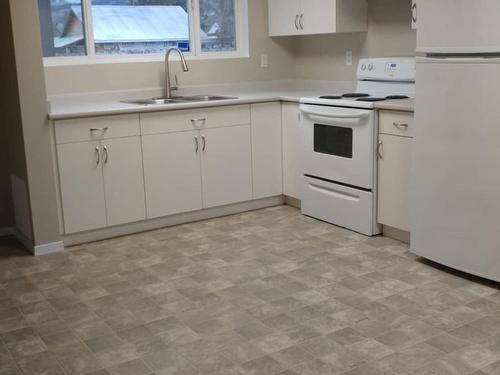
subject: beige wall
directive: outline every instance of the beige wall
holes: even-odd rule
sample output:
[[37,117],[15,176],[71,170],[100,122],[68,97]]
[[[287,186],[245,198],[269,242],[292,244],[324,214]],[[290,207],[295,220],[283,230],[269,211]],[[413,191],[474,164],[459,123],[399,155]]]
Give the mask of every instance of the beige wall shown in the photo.
[[[44,76],[40,38],[37,0],[10,0],[10,5],[15,57],[15,65],[17,72],[17,80],[19,111],[13,120],[16,134],[22,133],[24,144],[24,151],[33,229],[34,244],[39,245],[59,241],[60,239],[54,172],[52,167],[51,128],[47,116],[46,90]],[[22,148],[13,150],[13,154],[17,155],[22,152]],[[10,147],[21,147],[16,140]],[[14,89],[9,95],[15,96]],[[18,173],[22,179],[26,177]],[[18,164],[14,159],[13,164]],[[19,116],[21,123],[19,127]]]
[[[249,14],[249,42],[250,58],[234,59],[202,60],[195,60],[189,61],[190,69],[189,73],[182,73],[178,64],[173,63],[173,73],[178,73],[179,80],[182,85],[221,83],[289,79],[294,77],[294,49],[296,45],[296,38],[278,38],[272,39],[268,37],[267,0],[248,0]],[[116,90],[158,87],[163,86],[163,72],[164,66],[162,62],[153,63],[137,63],[105,64],[81,66],[49,67],[45,68],[48,94],[52,95],[75,92]],[[264,69],[260,67],[260,56],[263,52],[269,54],[269,68]]]
[[14,226],[14,220],[12,210],[12,200],[10,176],[11,173],[17,174],[21,179],[26,179],[26,166],[24,156],[24,149],[19,108],[19,101],[17,95],[13,95],[17,90],[16,70],[11,25],[9,3],[2,0],[0,3],[0,44],[2,47],[2,57],[0,60],[0,89],[0,228]]
[[8,155],[7,149],[8,143],[6,137],[6,132],[5,132],[3,123],[0,119],[0,228],[10,227],[13,226],[12,207],[12,201],[10,185],[10,179]]
[[[298,42],[298,48],[296,58],[296,78],[301,79],[351,80],[355,79],[357,60],[361,57],[368,57],[415,56],[416,34],[411,28],[410,8],[412,0],[368,0],[369,11],[368,28],[368,33],[358,33],[299,37]],[[353,65],[348,67],[345,63],[346,50],[352,50],[354,58]]]
[[[414,56],[416,36],[410,27],[410,0],[368,0],[369,10],[369,33],[363,33],[293,37],[268,38],[267,11],[267,0],[249,0],[249,18],[250,58],[211,60],[190,60],[190,73],[180,73],[179,64],[174,64],[174,72],[178,73],[180,81],[183,85],[290,79],[309,79],[350,80],[355,79],[356,60],[361,57]],[[163,85],[163,62],[147,63],[104,64],[81,66],[47,67],[45,71],[48,95],[70,93],[159,87]],[[260,53],[269,53],[269,68],[263,70],[260,66]],[[345,66],[345,53],[348,49],[353,51],[354,61],[352,66]]]

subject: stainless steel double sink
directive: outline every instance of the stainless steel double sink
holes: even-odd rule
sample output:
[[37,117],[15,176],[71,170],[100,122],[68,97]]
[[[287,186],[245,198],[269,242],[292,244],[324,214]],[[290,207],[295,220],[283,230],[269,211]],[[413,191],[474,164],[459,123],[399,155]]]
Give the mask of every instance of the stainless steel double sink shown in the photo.
[[204,102],[225,100],[238,99],[237,97],[228,96],[210,95],[194,95],[192,96],[180,96],[169,98],[161,98],[163,97],[131,100],[126,100],[122,101],[123,103],[141,105],[148,106],[153,105],[157,105],[176,104],[185,103]]

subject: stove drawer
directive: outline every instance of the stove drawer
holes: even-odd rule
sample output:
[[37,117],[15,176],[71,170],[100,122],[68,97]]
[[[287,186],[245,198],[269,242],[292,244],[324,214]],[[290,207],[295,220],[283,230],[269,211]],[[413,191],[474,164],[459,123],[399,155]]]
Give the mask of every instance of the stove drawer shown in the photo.
[[408,137],[413,138],[415,129],[414,128],[414,117],[413,113],[409,112],[387,111],[382,111],[382,109],[379,113],[379,133],[384,134],[394,135]]
[[303,180],[302,211],[303,214],[309,216],[370,236],[380,233],[379,226],[375,224],[374,197],[373,193],[348,187],[325,181],[305,176]]

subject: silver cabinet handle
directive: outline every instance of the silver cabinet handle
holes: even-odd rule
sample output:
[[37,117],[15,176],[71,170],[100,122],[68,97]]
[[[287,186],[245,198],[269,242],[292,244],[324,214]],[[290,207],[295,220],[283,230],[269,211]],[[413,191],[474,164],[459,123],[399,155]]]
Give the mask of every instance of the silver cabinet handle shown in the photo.
[[299,14],[297,14],[295,20],[295,27],[298,31],[299,29],[298,22],[299,18]]
[[103,146],[104,162],[106,165],[108,162],[109,157],[108,150],[107,146]]
[[201,137],[202,139],[202,151],[205,151],[206,149],[206,140],[205,136],[202,135]]
[[377,152],[377,156],[378,154],[379,159],[383,159],[383,141],[380,140],[378,143]]
[[98,128],[90,128],[90,131],[93,132],[99,131],[104,132],[108,130],[108,127],[102,127]]
[[199,145],[198,136],[196,136],[194,137],[195,141],[195,152],[198,153],[199,147]]
[[409,125],[407,124],[402,124],[394,122],[393,121],[393,126],[394,126],[398,129],[404,131],[408,130]]
[[99,165],[101,160],[100,151],[100,149],[97,145],[95,148],[96,155],[97,153],[97,158],[96,165]]
[[417,21],[417,4],[416,2],[412,4],[411,11],[411,17],[413,22],[416,23]]
[[299,19],[299,23],[300,27],[303,31],[304,28],[303,27],[303,21],[302,23],[304,15],[302,14],[301,14]]
[[206,122],[206,118],[200,118],[196,119],[192,119],[190,120],[193,126],[195,126],[199,123],[201,122],[204,123]]

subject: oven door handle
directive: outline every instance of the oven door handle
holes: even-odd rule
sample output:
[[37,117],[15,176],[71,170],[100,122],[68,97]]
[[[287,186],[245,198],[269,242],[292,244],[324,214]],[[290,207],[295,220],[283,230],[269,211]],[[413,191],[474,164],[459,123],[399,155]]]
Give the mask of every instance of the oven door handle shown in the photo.
[[329,114],[321,112],[314,111],[307,109],[301,109],[301,112],[307,115],[317,116],[319,117],[335,119],[362,119],[367,118],[371,115],[370,114],[366,112],[358,112],[342,114],[333,114],[329,113]]

